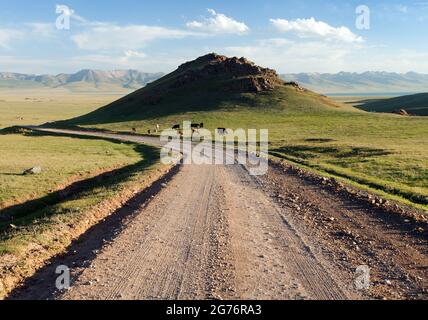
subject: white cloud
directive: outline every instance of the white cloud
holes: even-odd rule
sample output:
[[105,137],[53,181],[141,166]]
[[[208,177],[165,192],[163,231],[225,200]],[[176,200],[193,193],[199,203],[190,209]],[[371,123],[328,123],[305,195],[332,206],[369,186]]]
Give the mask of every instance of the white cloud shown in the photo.
[[125,56],[129,58],[142,58],[146,57],[146,55],[145,53],[133,50],[128,50],[124,52]]
[[31,33],[36,36],[45,37],[51,37],[55,34],[56,30],[54,24],[50,23],[46,23],[34,22],[32,23],[26,23],[25,26],[29,28]]
[[249,27],[245,23],[237,21],[221,13],[217,13],[214,9],[207,9],[211,16],[212,17],[206,18],[202,21],[192,21],[187,23],[186,26],[191,29],[210,33],[215,34],[243,34],[249,31]]
[[363,38],[353,33],[351,30],[344,26],[336,28],[322,21],[318,21],[313,18],[305,19],[288,20],[282,19],[270,19],[271,22],[276,29],[280,32],[292,32],[298,35],[299,37],[306,38],[310,37],[315,38],[320,38],[326,40],[331,40],[350,43],[354,43],[363,42]]
[[9,49],[10,45],[10,42],[13,40],[21,38],[23,35],[24,34],[20,31],[12,29],[0,29],[0,48],[4,48]]
[[227,47],[222,50],[215,50],[231,56],[244,56],[262,66],[272,68],[281,73],[294,73],[305,72],[312,73],[316,72],[325,73],[334,73],[342,71],[356,72],[375,71],[386,71],[404,73],[410,71],[414,71],[422,73],[428,73],[428,52],[400,49],[395,51],[386,46],[370,46],[357,43],[330,42],[320,41],[292,41],[285,39],[264,39],[249,45]]
[[178,39],[190,36],[195,36],[200,35],[188,31],[178,30],[155,26],[135,25],[121,26],[110,24],[104,24],[94,27],[87,31],[72,36],[72,39],[80,49],[91,50],[99,50],[120,49],[131,50],[140,48],[144,46],[149,42],[158,39]]
[[358,52],[358,45],[352,44],[353,45],[338,43],[330,43],[319,41],[301,41],[295,42],[285,39],[265,39],[248,46],[233,46],[225,48],[224,51],[227,55],[240,56],[244,56],[263,66],[272,68],[282,73],[305,72],[334,72],[348,69],[348,59],[356,59],[356,57],[351,57],[353,53]]

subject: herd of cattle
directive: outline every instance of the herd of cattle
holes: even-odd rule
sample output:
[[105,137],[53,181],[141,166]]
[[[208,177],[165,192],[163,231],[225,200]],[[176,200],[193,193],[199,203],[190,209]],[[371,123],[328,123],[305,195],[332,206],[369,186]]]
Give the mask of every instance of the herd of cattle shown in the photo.
[[[204,128],[204,123],[198,123],[196,124],[191,124],[191,128],[193,132],[195,132],[200,129],[203,128]],[[227,134],[227,129],[225,128],[218,128],[216,129],[218,134],[223,135]],[[182,131],[180,129],[180,124],[178,124],[173,126],[172,125],[172,130],[176,130],[180,135],[182,135]],[[160,125],[158,124],[155,126],[154,133],[158,133],[160,130]],[[149,135],[152,134],[152,130],[150,128],[147,132]],[[137,129],[136,128],[132,128],[133,133],[137,133]]]

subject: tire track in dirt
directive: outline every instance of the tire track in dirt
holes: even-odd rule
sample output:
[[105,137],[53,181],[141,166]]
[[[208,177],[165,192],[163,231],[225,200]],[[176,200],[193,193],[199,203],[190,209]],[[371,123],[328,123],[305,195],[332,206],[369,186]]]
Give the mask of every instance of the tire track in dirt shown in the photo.
[[277,206],[259,189],[255,179],[241,166],[221,167],[222,180],[225,184],[226,207],[230,209],[229,221],[231,230],[231,238],[232,246],[236,260],[237,297],[247,299],[345,299],[352,296],[343,290],[329,274],[320,258],[316,257],[310,248],[284,218],[281,214],[282,209]]
[[[103,251],[88,270],[83,273],[74,288],[62,297],[66,299],[75,299],[83,297],[90,299],[184,299],[206,298],[210,295],[206,282],[208,266],[211,220],[210,211],[207,210],[212,188],[214,171],[212,166],[183,167],[184,168],[155,199],[150,202],[116,240],[114,244]],[[97,279],[97,283],[86,286],[92,279]]]

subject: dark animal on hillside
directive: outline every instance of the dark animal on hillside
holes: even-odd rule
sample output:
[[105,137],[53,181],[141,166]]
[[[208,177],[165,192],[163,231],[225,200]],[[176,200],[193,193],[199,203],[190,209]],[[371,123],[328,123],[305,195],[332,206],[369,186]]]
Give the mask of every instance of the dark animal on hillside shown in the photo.
[[177,130],[180,129],[180,125],[178,123],[176,126],[175,124],[172,128],[173,130]]
[[191,128],[194,128],[199,129],[204,127],[204,124],[202,123],[199,123],[195,124],[191,124]]
[[137,132],[136,128],[132,128],[133,133],[136,133]]
[[151,134],[151,130],[149,128],[148,132],[149,136]]

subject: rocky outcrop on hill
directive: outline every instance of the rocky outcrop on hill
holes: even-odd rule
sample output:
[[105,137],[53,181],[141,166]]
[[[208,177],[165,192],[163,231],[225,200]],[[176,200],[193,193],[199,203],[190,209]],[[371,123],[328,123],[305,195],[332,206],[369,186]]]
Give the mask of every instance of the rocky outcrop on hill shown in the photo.
[[260,92],[273,90],[279,84],[283,82],[275,71],[271,69],[259,67],[252,62],[244,58],[239,58],[235,57],[231,58],[213,53],[211,53],[195,60],[184,64],[179,67],[177,71],[180,74],[171,85],[171,88],[179,88],[190,83],[211,78],[219,78],[224,79],[224,90],[244,92]]

